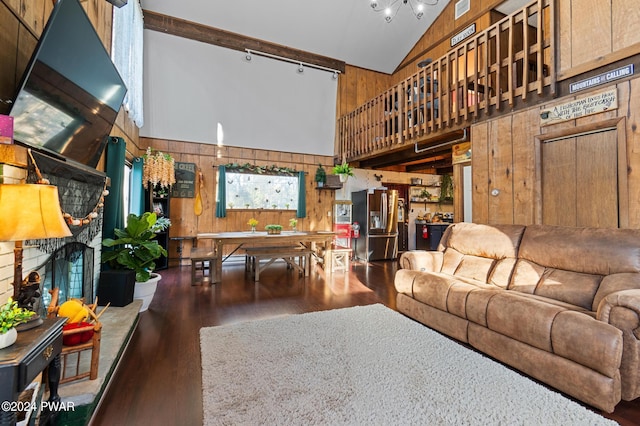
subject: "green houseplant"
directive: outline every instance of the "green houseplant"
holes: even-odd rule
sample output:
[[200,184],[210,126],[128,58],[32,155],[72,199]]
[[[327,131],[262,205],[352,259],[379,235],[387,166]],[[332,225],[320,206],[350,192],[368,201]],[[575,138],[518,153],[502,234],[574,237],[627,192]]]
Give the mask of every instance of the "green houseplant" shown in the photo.
[[154,212],[146,212],[141,216],[130,214],[127,220],[127,226],[123,229],[113,229],[117,239],[108,238],[103,240],[102,246],[113,249],[102,252],[102,262],[107,264],[113,269],[128,269],[136,271],[136,282],[144,282],[149,280],[151,274],[155,268],[155,261],[162,256],[167,256],[167,251],[155,240],[156,234],[170,226],[170,221],[166,218],[158,219]]
[[135,272],[135,287],[133,293],[133,299],[143,299],[143,304],[140,311],[146,311],[153,297],[158,282],[162,277],[158,274],[153,272],[156,266],[155,261],[162,256],[167,256],[167,252],[156,240],[156,233],[164,230],[171,225],[169,218],[158,218],[154,212],[146,212],[139,216],[131,213],[127,219],[127,226],[123,229],[114,228],[116,239],[107,238],[103,240],[102,246],[112,249],[103,251],[101,261],[114,270],[129,270]]
[[268,234],[280,234],[282,230],[282,225],[276,224],[269,224],[265,226],[265,230],[266,230]]
[[323,187],[326,182],[326,172],[322,165],[322,164],[319,163],[318,167],[315,174],[315,182],[317,182],[317,186],[319,187]]
[[341,164],[338,164],[333,167],[333,174],[341,176],[340,177],[340,181],[345,183],[349,176],[354,176],[353,172],[353,168],[347,163],[343,161]]
[[29,320],[35,313],[26,309],[18,307],[18,304],[10,297],[7,302],[0,307],[0,349],[7,347],[15,343],[17,336],[16,326]]

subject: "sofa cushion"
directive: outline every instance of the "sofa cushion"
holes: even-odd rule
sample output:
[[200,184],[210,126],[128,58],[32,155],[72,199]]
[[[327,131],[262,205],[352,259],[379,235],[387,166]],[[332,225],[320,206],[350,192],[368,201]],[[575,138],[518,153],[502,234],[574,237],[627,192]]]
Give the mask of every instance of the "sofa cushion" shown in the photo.
[[448,247],[452,248],[465,255],[473,255],[492,259],[515,258],[518,253],[518,246],[522,237],[525,227],[521,225],[485,225],[461,222],[455,224],[450,227],[450,233],[446,243]]
[[496,287],[483,282],[467,278],[453,276],[441,273],[428,273],[422,272],[415,276],[413,280],[412,292],[413,296],[416,300],[446,312],[451,313],[462,318],[466,318],[466,302],[468,293],[483,288],[494,288]]
[[513,259],[517,256],[518,246],[524,230],[524,226],[516,225],[498,225],[494,226],[465,223],[458,223],[448,228],[448,238],[444,244],[445,248],[443,263],[441,272],[494,284],[503,287],[507,286],[509,273],[504,266],[496,276],[495,282],[490,281],[494,269],[502,259]]
[[620,366],[623,348],[622,331],[611,325],[575,311],[566,311],[558,313],[555,317],[551,331],[552,351],[558,355],[600,372],[608,377],[613,377]]
[[600,275],[588,274],[549,268],[544,273],[534,292],[534,294],[565,302],[582,307],[586,309],[591,309],[596,292],[603,277]]
[[552,268],[546,268],[529,260],[519,259],[516,263],[508,289],[523,293],[534,294],[579,306],[587,310],[592,310],[595,295],[603,278],[601,275],[588,274]]
[[640,229],[610,229],[576,228],[542,225],[528,225],[524,234],[520,245],[518,257],[551,268],[597,275],[608,275],[613,273],[640,272]]
[[488,328],[503,335],[523,342],[548,352],[552,352],[551,331],[554,319],[558,314],[566,309],[552,304],[548,304],[541,301],[529,298],[515,292],[502,291],[494,295],[488,300],[486,321]]
[[453,275],[460,277],[468,278],[484,282],[488,282],[490,272],[491,272],[495,262],[495,259],[471,255],[467,255],[462,258]]

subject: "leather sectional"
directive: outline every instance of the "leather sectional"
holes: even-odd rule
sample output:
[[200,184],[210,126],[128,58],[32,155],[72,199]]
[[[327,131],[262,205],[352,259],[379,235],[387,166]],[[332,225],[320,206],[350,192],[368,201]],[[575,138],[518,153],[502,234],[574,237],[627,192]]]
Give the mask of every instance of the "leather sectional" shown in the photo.
[[430,327],[467,344],[508,365],[577,399],[610,413],[621,399],[632,400],[640,396],[640,230],[571,228],[540,225],[489,225],[458,223],[447,228],[437,251],[413,251],[403,253],[395,278],[398,311]]

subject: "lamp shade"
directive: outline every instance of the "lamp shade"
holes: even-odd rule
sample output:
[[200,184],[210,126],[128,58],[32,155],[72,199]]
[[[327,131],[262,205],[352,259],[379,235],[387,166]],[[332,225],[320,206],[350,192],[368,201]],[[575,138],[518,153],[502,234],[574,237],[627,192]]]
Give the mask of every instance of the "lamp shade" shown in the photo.
[[31,239],[39,239],[67,237],[72,235],[62,215],[58,194],[57,186],[37,184],[0,184],[0,241],[19,241]]

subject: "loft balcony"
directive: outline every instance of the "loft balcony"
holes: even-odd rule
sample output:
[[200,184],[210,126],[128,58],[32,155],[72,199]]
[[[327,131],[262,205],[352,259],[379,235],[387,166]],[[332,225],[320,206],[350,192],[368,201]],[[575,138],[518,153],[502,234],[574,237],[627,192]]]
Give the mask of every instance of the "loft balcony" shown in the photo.
[[417,72],[337,120],[337,156],[351,162],[356,162],[415,148],[418,153],[418,142],[427,147],[432,143],[441,145],[448,135],[456,135],[473,123],[512,110],[516,104],[534,104],[542,101],[543,96],[555,94],[554,37],[554,2],[550,0],[537,0],[497,22],[481,32],[457,44],[443,56],[427,64]]

